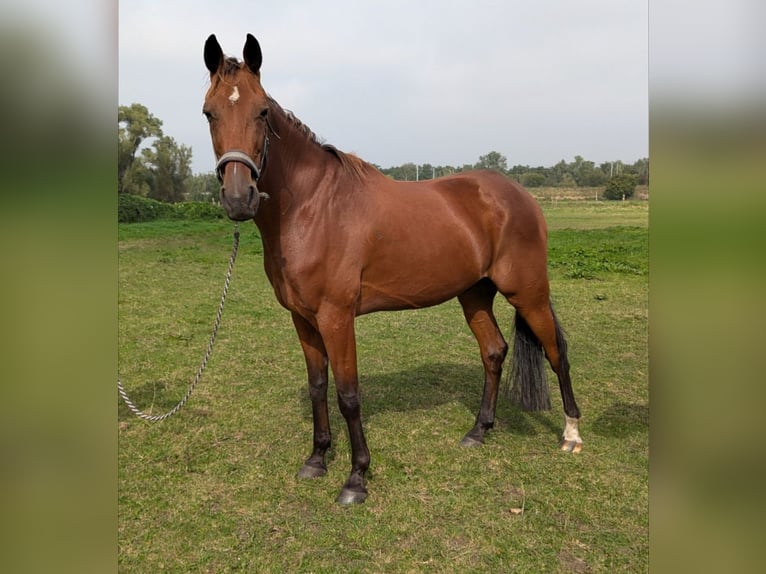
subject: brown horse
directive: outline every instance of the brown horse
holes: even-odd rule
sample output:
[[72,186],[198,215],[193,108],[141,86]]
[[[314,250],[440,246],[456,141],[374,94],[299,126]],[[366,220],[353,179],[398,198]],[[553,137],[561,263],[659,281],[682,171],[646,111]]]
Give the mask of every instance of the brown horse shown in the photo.
[[561,449],[577,453],[583,445],[577,428],[580,414],[571,389],[565,339],[550,304],[547,270],[547,228],[540,209],[534,199],[516,183],[493,171],[473,171],[422,182],[395,182],[361,159],[319,142],[311,131],[263,91],[260,75],[262,55],[258,41],[248,33],[241,62],[224,54],[214,34],[207,39],[203,57],[211,79],[202,110],[209,123],[221,186],[221,202],[232,221],[254,220],[263,241],[265,270],[280,303],[290,311],[305,355],[314,426],[313,451],[297,475],[305,479],[326,474],[325,454],[331,443],[327,401],[328,361],[333,373],[340,410],[347,423],[351,446],[352,471],[336,501],[342,504],[362,502],[367,496],[365,474],[371,460],[361,422],[354,323],[357,315],[378,311],[420,308],[435,305],[458,296],[468,325],[478,341],[485,372],[483,400],[474,425],[461,442],[467,446],[481,445],[486,431],[493,426],[502,367],[508,347],[493,316],[493,300],[498,291],[516,308],[512,397],[526,410],[550,408],[543,364],[543,351],[558,379],[566,414]]

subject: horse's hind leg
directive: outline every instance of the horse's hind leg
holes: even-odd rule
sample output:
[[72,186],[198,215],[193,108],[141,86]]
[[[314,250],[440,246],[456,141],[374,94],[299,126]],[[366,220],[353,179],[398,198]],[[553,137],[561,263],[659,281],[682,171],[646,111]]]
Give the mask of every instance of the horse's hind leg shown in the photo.
[[561,449],[571,452],[579,452],[582,448],[582,440],[579,434],[579,426],[580,412],[575,401],[569,371],[566,340],[549,300],[530,307],[517,306],[517,311],[525,321],[540,343],[550,364],[558,379],[565,413],[565,427],[560,444]]
[[464,315],[471,330],[478,341],[485,372],[485,381],[482,402],[474,426],[461,441],[462,446],[477,446],[483,443],[485,432],[493,427],[499,383],[501,379],[502,369],[508,346],[499,329],[492,308],[493,302],[497,289],[491,281],[487,279],[479,282],[458,297],[463,309]]

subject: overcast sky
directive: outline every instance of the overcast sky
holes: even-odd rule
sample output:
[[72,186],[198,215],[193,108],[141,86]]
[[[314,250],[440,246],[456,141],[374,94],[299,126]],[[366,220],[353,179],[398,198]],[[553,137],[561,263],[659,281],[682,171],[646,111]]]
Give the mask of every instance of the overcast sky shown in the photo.
[[577,155],[596,162],[619,160],[630,163],[648,155],[648,61],[647,1],[630,0],[524,0],[422,1],[283,0],[136,0],[119,2],[119,105],[141,103],[163,122],[163,133],[192,148],[194,173],[212,171],[214,160],[208,130],[200,110],[209,79],[201,56],[207,35],[215,33],[226,54],[240,57],[247,32],[259,39],[263,52],[262,81],[266,91],[328,142],[385,168],[407,162],[461,166],[494,149],[509,158],[507,163],[549,166]]

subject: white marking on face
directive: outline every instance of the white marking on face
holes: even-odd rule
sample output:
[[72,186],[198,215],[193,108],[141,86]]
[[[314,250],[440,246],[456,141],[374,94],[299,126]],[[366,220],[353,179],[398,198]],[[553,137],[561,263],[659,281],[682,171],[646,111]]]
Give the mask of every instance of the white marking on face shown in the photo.
[[232,105],[236,103],[237,102],[239,98],[239,94],[238,87],[234,85],[234,88],[231,94],[228,99]]

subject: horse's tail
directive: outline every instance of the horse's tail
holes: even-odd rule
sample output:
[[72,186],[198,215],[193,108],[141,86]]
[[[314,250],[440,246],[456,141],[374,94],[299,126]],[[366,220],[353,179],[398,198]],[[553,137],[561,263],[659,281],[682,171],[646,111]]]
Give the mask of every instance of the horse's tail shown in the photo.
[[[549,410],[551,406],[545,367],[543,349],[541,344],[520,313],[516,311],[515,315],[514,328],[515,335],[512,356],[512,369],[510,373],[510,378],[512,385],[508,394],[512,403],[520,406],[522,410],[528,411]],[[568,362],[566,341],[555,314],[553,314],[560,360]]]

